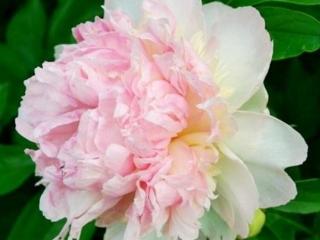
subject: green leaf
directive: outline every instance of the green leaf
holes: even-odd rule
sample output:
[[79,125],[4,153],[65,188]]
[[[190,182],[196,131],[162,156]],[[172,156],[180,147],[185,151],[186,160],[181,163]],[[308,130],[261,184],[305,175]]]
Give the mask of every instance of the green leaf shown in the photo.
[[[9,235],[8,240],[20,240],[24,239],[27,240],[32,239],[51,240],[57,236],[65,224],[64,220],[54,223],[51,222],[45,219],[39,209],[39,195],[35,195],[27,204],[21,213],[11,231]],[[82,231],[80,240],[91,240],[93,236],[95,231],[95,227],[93,222],[84,227]]]
[[317,235],[320,240],[320,213],[319,213],[317,214],[316,215],[314,221],[314,227],[313,225],[314,229],[313,227],[315,234],[316,235]]
[[[47,232],[41,240],[51,240],[55,238],[60,232],[64,225],[66,221],[63,220],[56,223],[51,223],[51,225],[48,229]],[[95,233],[95,229],[96,230],[94,222],[91,222],[84,227],[81,232],[80,240],[91,240],[93,237]]]
[[297,234],[302,232],[309,236],[313,233],[312,232],[298,221],[289,217],[273,212],[268,212],[271,210],[268,210],[267,215],[267,221],[263,230],[258,236],[251,238],[247,239],[250,240],[295,240]]
[[53,224],[45,219],[39,209],[39,195],[37,195],[29,201],[21,213],[11,231],[9,235],[8,240],[20,240],[24,239],[26,240],[37,239],[42,240],[45,235],[49,231]]
[[92,222],[88,224],[82,229],[80,240],[89,240],[93,239],[93,237],[95,233],[96,227],[95,229],[95,224],[96,223]]
[[6,114],[1,118],[0,123],[0,127],[5,125],[12,121],[15,116],[16,118],[18,108],[20,104],[20,101],[21,97],[24,93],[24,86],[22,82],[20,83],[10,83],[12,82],[8,83],[8,96],[5,111]]
[[12,146],[0,145],[0,195],[3,195],[12,191],[16,189],[23,184],[25,180],[33,174],[34,170],[34,165],[30,158],[25,154],[23,148],[16,146]]
[[267,224],[270,228],[274,228],[275,226],[275,225],[279,224],[280,221],[282,223],[280,224],[286,225],[290,228],[294,229],[298,231],[303,232],[310,235],[312,234],[312,231],[298,221],[293,218],[289,216],[281,215],[283,214],[278,213],[270,212],[272,213],[268,213],[268,219]]
[[[3,116],[5,115],[6,106],[8,101],[9,89],[9,84],[7,83],[1,83],[0,81],[0,122],[2,123]],[[1,123],[0,125],[1,127]]]
[[309,234],[311,233],[310,230],[305,227],[298,222],[294,221],[293,219],[287,218],[286,217],[279,214],[273,213],[269,213],[268,212],[267,217],[266,227],[273,233],[275,237],[271,239],[282,240],[284,239],[289,240],[295,240],[296,233],[299,231],[307,232]]
[[11,139],[13,143],[22,147],[26,148],[33,149],[37,148],[37,145],[35,143],[31,142],[22,136],[15,130],[14,130],[11,135]]
[[21,96],[23,93],[24,88],[22,83],[18,84],[7,82],[0,83],[0,128],[2,128],[5,126],[16,116]]
[[[319,76],[315,77],[303,68],[303,62],[298,60],[294,59],[291,63],[288,70],[287,77],[283,80],[286,80],[286,88],[284,94],[286,102],[285,108],[286,114],[288,118],[293,120],[293,123],[296,127],[299,132],[307,139],[316,136],[320,127],[320,115],[318,112],[320,100],[320,92],[318,86],[319,81],[318,77]],[[294,104],[292,104],[292,96],[295,96],[294,100]]]
[[276,238],[278,237],[273,234],[275,233],[273,233],[266,227],[264,227],[263,231],[258,235],[254,237],[249,238],[246,240],[280,240]]
[[11,21],[8,26],[6,35],[8,44],[22,56],[23,60],[20,64],[24,65],[26,64],[31,70],[40,63],[42,59],[43,53],[43,42],[46,26],[46,15],[43,7],[40,0],[29,0],[25,6],[16,13]]
[[276,208],[278,210],[286,212],[304,214],[308,214],[318,212],[320,212],[320,191],[319,193],[320,185],[320,179],[311,179],[309,180],[297,181],[297,186],[298,194],[296,198],[287,204],[287,205]]
[[312,52],[318,50],[320,47],[320,23],[318,20],[311,16],[301,12],[283,8],[275,7],[259,7],[258,9],[264,18],[266,22],[266,27],[268,31],[269,31],[274,42],[274,53],[273,60],[279,60],[297,56],[305,52]]
[[69,43],[71,38],[71,29],[78,24],[89,20],[93,20],[95,16],[102,16],[103,12],[102,8],[103,0],[90,0],[92,1],[84,0],[66,0],[64,1],[59,1],[58,7],[53,15],[52,21],[50,25],[49,36],[49,46],[52,47],[55,45],[63,43]]
[[[9,234],[11,229],[21,212],[24,207],[25,204],[29,201],[30,197],[30,193],[33,193],[34,184],[30,183],[33,181],[28,181],[28,183],[23,185],[23,188],[20,188],[19,191],[16,191],[10,194],[5,195],[0,197],[0,212],[2,216],[6,216],[0,218],[0,225],[1,239],[7,239],[8,234]],[[29,188],[31,184],[32,188]]]
[[23,60],[20,55],[13,50],[10,46],[4,44],[0,44],[0,69],[1,73],[0,80],[5,81],[13,81],[17,79],[21,79],[25,78],[28,72],[27,67],[23,64]]
[[224,2],[232,6],[246,6],[255,5],[263,3],[268,3],[277,2],[294,4],[301,5],[310,5],[308,6],[316,5],[320,5],[320,0],[224,0]]
[[8,45],[0,44],[0,85],[6,88],[1,91],[1,102],[0,104],[4,104],[4,109],[3,110],[5,114],[2,114],[0,118],[0,127],[5,126],[16,115],[20,100],[21,96],[24,91],[24,86],[22,81],[27,77],[29,72],[24,63],[23,59],[20,54],[16,52]]
[[62,220],[60,221],[55,223],[51,223],[51,226],[49,226],[46,232],[41,240],[51,240],[53,239],[59,234],[66,222],[67,221]]

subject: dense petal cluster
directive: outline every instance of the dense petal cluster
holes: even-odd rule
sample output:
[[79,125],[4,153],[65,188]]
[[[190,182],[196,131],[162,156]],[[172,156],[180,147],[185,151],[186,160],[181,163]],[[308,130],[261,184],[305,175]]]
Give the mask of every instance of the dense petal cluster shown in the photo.
[[238,235],[244,237],[248,235],[248,227],[256,210],[286,203],[296,195],[295,185],[284,171],[286,167],[302,164],[306,157],[307,147],[299,134],[286,124],[270,116],[267,110],[267,94],[262,84],[270,64],[272,53],[272,43],[258,12],[250,7],[234,9],[219,3],[213,3],[203,6],[199,0],[186,0],[182,2],[178,0],[106,0],[104,18],[82,24],[73,29],[76,44],[58,46],[56,50],[56,61],[44,63],[26,83],[26,94],[23,99],[16,122],[17,130],[25,137],[39,146],[38,150],[26,150],[36,164],[36,171],[45,189],[40,201],[40,208],[48,219],[55,221],[66,218],[68,222],[57,238],[79,239],[82,227],[94,219],[99,226],[108,228],[104,239],[138,240],[143,239],[174,239],[193,240],[203,236],[213,239],[233,239]]

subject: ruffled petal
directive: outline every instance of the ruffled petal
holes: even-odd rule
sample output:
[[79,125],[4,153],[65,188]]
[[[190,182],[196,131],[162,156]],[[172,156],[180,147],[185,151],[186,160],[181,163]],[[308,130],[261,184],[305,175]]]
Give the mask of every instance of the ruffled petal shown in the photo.
[[[168,0],[156,1],[152,0],[154,2],[160,3],[164,5],[169,9],[170,13],[174,16],[176,24],[176,31],[177,35],[189,40],[196,34],[201,31],[204,27],[204,21],[201,1],[197,0],[184,0],[182,4],[181,0]],[[155,8],[154,11],[158,11]]]
[[[80,216],[86,212],[97,200],[100,194],[94,192],[84,191],[73,191],[60,185],[50,184],[45,191],[41,197],[40,202],[40,208],[46,218],[55,221],[57,221],[65,217],[71,220]],[[81,201],[78,200],[81,199]]]
[[142,6],[143,0],[105,0],[105,9],[107,14],[108,10],[116,10],[121,11],[128,15],[131,18],[132,22],[136,23],[137,24],[142,17]]
[[234,9],[223,4],[214,2],[203,6],[207,27],[207,33],[208,42],[203,54],[204,59],[210,64],[213,73],[214,81],[221,87],[221,96],[225,98],[229,104],[232,110],[236,110],[254,94],[262,84],[270,65],[272,57],[273,47],[270,37],[266,30],[264,21],[257,10],[251,7],[247,7]]

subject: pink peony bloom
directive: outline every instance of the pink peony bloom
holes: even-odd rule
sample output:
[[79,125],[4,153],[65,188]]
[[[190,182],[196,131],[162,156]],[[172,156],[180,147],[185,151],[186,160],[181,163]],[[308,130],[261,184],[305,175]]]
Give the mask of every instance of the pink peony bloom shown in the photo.
[[40,149],[27,151],[36,164],[36,171],[45,189],[40,201],[40,208],[48,219],[55,221],[66,218],[67,222],[57,239],[79,239],[82,227],[95,219],[98,226],[107,228],[105,240],[173,239],[193,240],[205,236],[212,240],[221,239],[233,239],[237,236],[246,237],[254,214],[257,209],[283,205],[296,196],[295,184],[283,170],[287,167],[301,164],[306,158],[307,146],[299,134],[288,125],[270,116],[267,109],[267,94],[263,85],[272,57],[272,43],[259,13],[252,7],[233,9],[220,3],[212,3],[202,6],[199,0],[118,0],[107,0],[105,6],[105,18],[78,25],[73,31],[77,44],[58,46],[55,62],[47,62],[35,70],[35,75],[26,81],[26,94],[23,99],[16,122],[18,133],[37,144]]

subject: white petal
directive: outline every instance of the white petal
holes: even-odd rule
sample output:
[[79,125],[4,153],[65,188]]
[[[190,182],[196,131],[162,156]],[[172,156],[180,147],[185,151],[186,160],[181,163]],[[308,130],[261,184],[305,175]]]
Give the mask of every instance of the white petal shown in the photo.
[[221,240],[219,239],[228,240],[233,240],[236,238],[236,234],[232,232],[224,220],[212,209],[209,210],[209,211],[205,213],[203,217],[201,219],[201,232],[210,240]]
[[166,238],[164,236],[160,237],[158,237],[155,231],[152,232],[141,238],[143,239],[140,240],[166,240]]
[[[99,198],[99,194],[91,191],[84,191],[79,190],[71,191],[70,189],[64,188],[57,184],[51,183],[45,190],[40,199],[40,209],[48,220],[57,221],[63,218],[73,219],[78,217],[84,214]],[[81,201],[78,200],[81,199]]]
[[296,196],[297,192],[295,184],[285,171],[280,169],[251,163],[246,163],[253,176],[255,180],[258,189],[259,195],[260,208],[266,208],[273,207],[285,204],[291,200]]
[[247,111],[264,113],[268,113],[267,105],[269,97],[265,87],[264,88],[264,84],[246,103],[241,106],[240,110],[243,111]]
[[233,116],[236,122],[239,131],[232,137],[226,141],[226,145],[239,157],[245,162],[250,162],[267,166],[272,166],[282,168],[298,165],[305,161],[307,154],[307,146],[304,140],[298,132],[285,123],[271,116],[257,113],[247,112],[236,112]]
[[124,236],[124,234],[126,227],[126,225],[127,224],[118,222],[119,223],[115,223],[107,227],[107,228],[106,232],[104,236],[104,240],[123,240]]
[[218,198],[212,202],[213,209],[220,215],[222,219],[226,221],[230,228],[236,233],[243,237],[247,236],[249,232],[248,226],[251,222],[255,212],[258,207],[258,194],[254,180],[248,168],[234,155],[227,149],[221,146],[219,147],[223,152],[217,165],[218,170],[221,174],[217,176],[217,190]]
[[[178,36],[182,36],[186,39],[191,40],[192,37],[204,29],[204,21],[202,9],[202,5],[200,0],[160,0],[162,1],[156,0],[145,0],[152,2],[156,4],[160,4],[168,9],[175,19],[177,30]],[[153,9],[154,15],[158,15],[159,9],[155,8]]]
[[263,19],[257,10],[251,7],[246,7],[234,9],[220,3],[215,2],[203,6],[207,26],[208,44],[204,54],[204,58],[212,68],[214,80],[221,88],[221,96],[225,98],[230,106],[231,110],[236,110],[254,94],[262,84],[270,65],[272,57],[272,43],[269,35],[265,29],[265,24]]
[[105,7],[106,11],[113,10],[119,10],[123,12],[129,16],[133,22],[137,24],[142,18],[142,6],[143,0],[105,0]]

